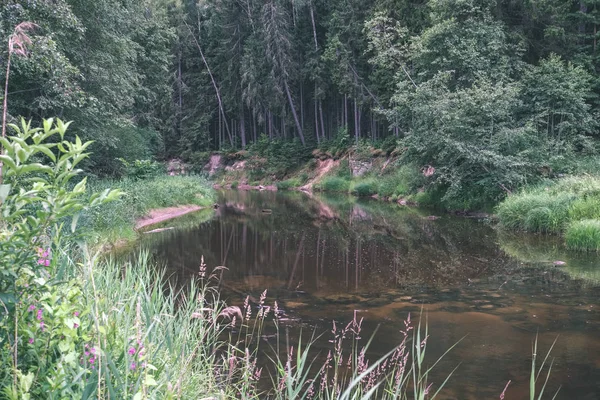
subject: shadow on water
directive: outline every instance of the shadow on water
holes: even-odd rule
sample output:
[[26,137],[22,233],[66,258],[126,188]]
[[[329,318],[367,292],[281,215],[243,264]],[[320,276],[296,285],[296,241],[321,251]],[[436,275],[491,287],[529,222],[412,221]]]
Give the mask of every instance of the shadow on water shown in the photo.
[[[408,313],[427,312],[431,336],[428,346],[429,357],[434,360],[466,334],[466,339],[437,366],[433,379],[440,383],[457,364],[461,365],[442,398],[457,399],[497,398],[508,380],[512,380],[506,398],[527,398],[532,342],[539,331],[541,349],[547,349],[555,338],[560,335],[553,354],[555,358],[549,393],[562,385],[560,398],[596,399],[600,397],[600,338],[597,334],[600,323],[600,267],[597,256],[566,253],[553,238],[500,235],[487,222],[444,215],[435,217],[422,210],[344,197],[309,196],[298,192],[286,193],[229,191],[220,193],[214,217],[205,222],[199,220],[186,224],[185,229],[175,229],[145,236],[140,245],[148,248],[157,260],[167,265],[168,271],[180,284],[196,276],[202,255],[208,266],[227,266],[223,278],[224,292],[230,304],[241,304],[247,294],[256,298],[267,288],[270,301],[277,300],[296,327],[326,332],[332,321],[349,322],[356,311],[364,320],[365,336],[380,326],[372,351],[374,357],[387,351],[400,341],[400,330]],[[325,349],[329,345],[325,334],[315,347]],[[567,263],[562,266],[553,265],[558,259]]]

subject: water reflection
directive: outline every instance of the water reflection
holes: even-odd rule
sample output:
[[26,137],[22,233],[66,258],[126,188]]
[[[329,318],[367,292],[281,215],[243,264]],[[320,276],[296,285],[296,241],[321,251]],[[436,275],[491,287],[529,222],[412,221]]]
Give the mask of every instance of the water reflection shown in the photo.
[[[226,265],[223,283],[232,303],[241,302],[246,294],[256,297],[266,288],[270,299],[278,299],[288,314],[324,332],[331,320],[348,321],[356,309],[365,319],[365,327],[371,331],[381,324],[373,355],[384,353],[399,341],[399,330],[408,313],[426,310],[432,335],[429,357],[434,360],[463,336],[468,335],[458,348],[442,361],[434,377],[439,383],[458,363],[462,363],[444,398],[470,399],[499,396],[508,380],[512,381],[506,398],[525,398],[528,391],[531,344],[539,330],[541,347],[547,348],[559,333],[550,391],[561,385],[563,397],[596,398],[600,396],[598,365],[600,361],[598,281],[596,275],[597,257],[566,254],[552,240],[539,244],[533,239],[501,236],[485,222],[443,215],[438,218],[423,211],[369,201],[361,202],[345,197],[308,196],[302,193],[240,192],[222,192],[214,219],[180,230],[173,230],[149,236],[147,244],[157,259],[166,262],[169,272],[182,283],[196,274],[202,255],[209,266]],[[561,268],[552,264],[555,260],[567,261]],[[329,346],[326,339],[319,346]]]

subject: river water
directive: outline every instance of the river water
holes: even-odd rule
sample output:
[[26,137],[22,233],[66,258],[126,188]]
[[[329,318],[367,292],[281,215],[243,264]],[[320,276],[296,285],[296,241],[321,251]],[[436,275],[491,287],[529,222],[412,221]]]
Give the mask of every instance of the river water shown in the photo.
[[[557,338],[551,357],[554,361],[545,397],[550,398],[561,387],[557,399],[600,399],[600,258],[596,255],[575,254],[562,250],[559,239],[537,236],[512,236],[500,233],[488,221],[458,217],[374,201],[361,201],[346,197],[311,196],[297,192],[287,193],[226,191],[219,193],[219,207],[208,221],[190,215],[178,223],[184,228],[146,235],[142,243],[180,284],[196,276],[202,255],[209,268],[222,265],[228,268],[223,274],[223,290],[230,304],[241,304],[247,294],[256,298],[267,288],[269,303],[277,300],[289,322],[305,333],[325,333],[314,347],[326,354],[332,320],[345,324],[356,315],[364,319],[362,336],[366,338],[378,328],[371,350],[374,359],[399,343],[404,322],[410,312],[414,321],[421,312],[427,317],[429,332],[427,356],[431,363],[458,341],[465,337],[435,368],[430,380],[439,385],[454,368],[458,367],[439,399],[497,399],[509,380],[506,399],[528,399],[532,346],[537,334],[541,358]],[[564,261],[565,265],[556,266],[554,261]]]

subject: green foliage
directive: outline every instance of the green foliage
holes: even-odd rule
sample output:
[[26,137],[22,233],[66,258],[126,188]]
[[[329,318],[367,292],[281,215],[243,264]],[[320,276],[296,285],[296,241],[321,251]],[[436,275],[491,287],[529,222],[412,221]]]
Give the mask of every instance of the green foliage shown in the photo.
[[237,189],[239,185],[239,182],[237,181],[233,181],[231,184],[231,189]]
[[[264,177],[270,177],[279,180],[311,158],[310,150],[297,141],[270,140],[263,134],[258,141],[250,147],[250,154],[256,158],[255,163],[262,163],[261,168],[257,165],[249,165],[248,171],[255,171],[252,179],[261,179]],[[256,171],[262,168],[262,172]]]
[[147,179],[154,177],[164,172],[164,166],[157,162],[150,160],[136,160],[130,163],[124,159],[120,158],[119,160],[123,165],[125,169],[125,176],[132,179],[136,180],[140,180]]
[[397,196],[405,196],[418,190],[425,182],[423,175],[414,165],[408,164],[404,164],[400,166],[388,166],[388,171],[376,178],[378,182],[378,194],[384,197]]
[[591,251],[600,252],[600,220],[596,219],[586,219],[584,220],[576,221],[570,224],[566,231],[565,236],[566,244],[569,249],[584,251]]
[[334,136],[331,140],[323,141],[319,147],[322,150],[334,157],[339,157],[346,153],[352,144],[349,133],[347,128],[339,128]]
[[327,176],[320,182],[315,187],[316,189],[327,192],[334,192],[347,193],[350,188],[350,181],[344,178],[336,176]]
[[302,181],[300,177],[296,177],[298,178],[293,178],[279,182],[276,183],[277,189],[280,190],[288,190],[300,187],[302,185]]
[[570,206],[576,199],[575,195],[567,192],[558,194],[550,194],[542,188],[531,192],[525,192],[521,194],[510,196],[499,205],[496,211],[501,224],[508,229],[536,232],[546,232],[559,233],[568,221],[569,211]]
[[569,209],[569,219],[572,221],[584,220],[589,219],[600,219],[600,202],[598,201],[598,197],[593,197],[589,197],[579,198],[572,203]]
[[77,282],[70,282],[69,291],[59,287],[62,276],[56,274],[60,269],[55,256],[63,243],[63,230],[66,219],[71,219],[70,230],[74,234],[80,213],[89,212],[118,198],[122,193],[111,189],[87,193],[85,178],[72,187],[68,183],[82,172],[77,167],[87,156],[86,150],[91,143],[84,143],[77,137],[73,143],[64,139],[68,125],[59,120],[48,119],[43,122],[43,128],[33,128],[22,119],[20,126],[10,125],[15,135],[0,139],[3,150],[0,159],[2,166],[0,241],[0,300],[3,306],[0,312],[0,361],[1,365],[0,384],[8,398],[42,398],[53,392],[62,397],[72,397],[77,388],[82,389],[85,384],[77,377],[82,370],[74,350],[90,338],[76,330],[81,323],[77,317],[85,308],[75,308],[71,301],[81,295]]
[[378,193],[378,182],[374,179],[365,179],[352,184],[350,189],[350,193],[359,197],[369,197],[374,195]]

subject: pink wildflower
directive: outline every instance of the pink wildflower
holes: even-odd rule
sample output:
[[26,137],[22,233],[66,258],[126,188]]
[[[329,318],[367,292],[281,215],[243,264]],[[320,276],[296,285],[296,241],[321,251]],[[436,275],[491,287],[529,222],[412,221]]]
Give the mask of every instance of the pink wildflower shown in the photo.
[[29,344],[33,344],[34,343],[34,339],[33,338],[29,338]]
[[128,351],[129,355],[134,355],[136,353],[136,349],[133,347],[131,347]]

